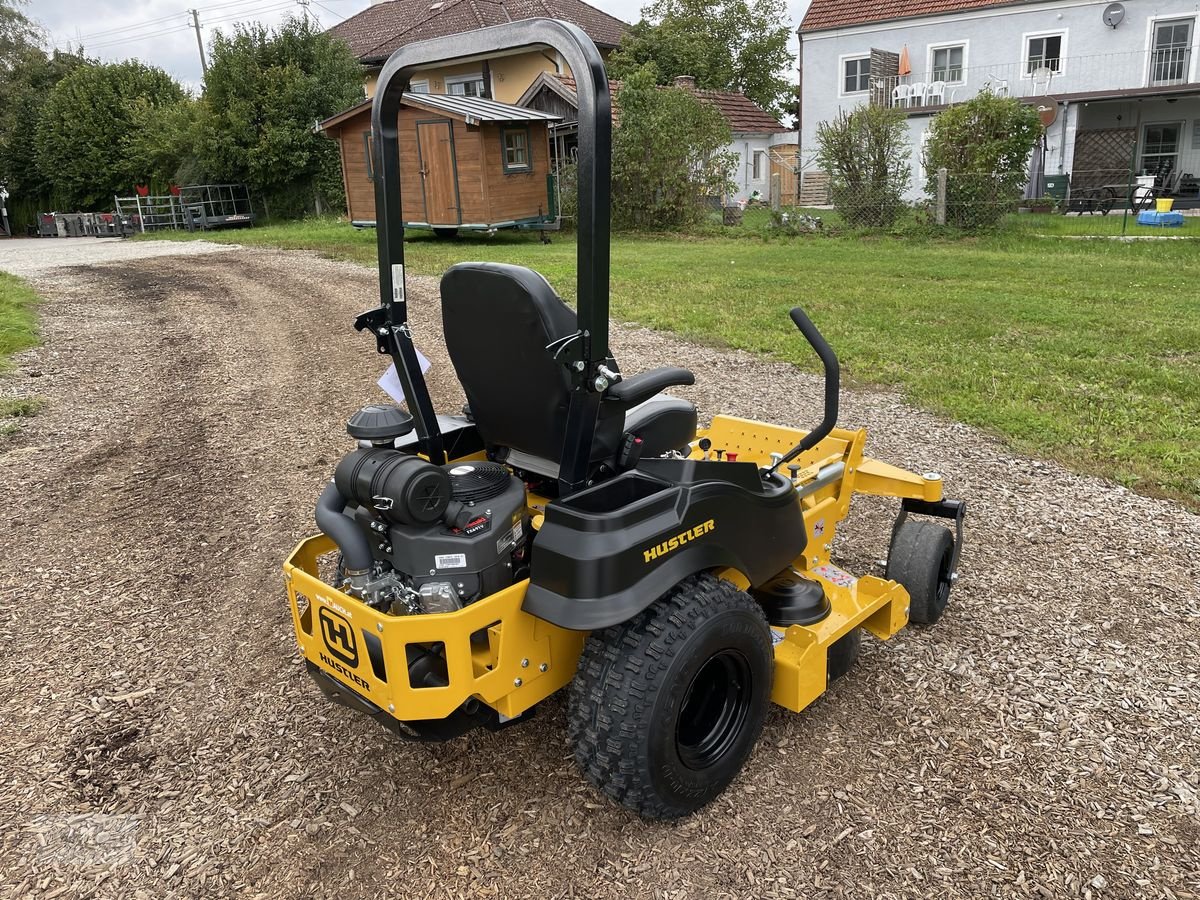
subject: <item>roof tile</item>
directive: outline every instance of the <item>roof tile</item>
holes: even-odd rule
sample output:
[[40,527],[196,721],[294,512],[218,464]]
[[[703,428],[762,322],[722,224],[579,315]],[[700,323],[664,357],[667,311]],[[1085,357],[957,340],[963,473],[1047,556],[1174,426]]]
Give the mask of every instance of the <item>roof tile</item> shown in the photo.
[[330,33],[342,38],[363,63],[381,62],[399,47],[415,41],[452,35],[513,21],[544,17],[560,19],[579,25],[599,46],[617,46],[629,25],[581,0],[443,0],[389,0],[371,6],[330,29]]
[[1013,0],[812,0],[800,26],[801,32],[819,31],[867,23],[946,13],[990,7],[1012,5]]
[[[782,133],[790,130],[750,99],[740,92],[721,91],[698,89],[690,89],[698,99],[716,107],[729,124],[732,131],[736,133]],[[610,80],[609,83],[614,119],[618,117],[618,99],[621,85],[619,81]],[[574,94],[577,90],[575,80],[569,76],[559,75],[559,79]],[[673,86],[660,86],[669,90]]]

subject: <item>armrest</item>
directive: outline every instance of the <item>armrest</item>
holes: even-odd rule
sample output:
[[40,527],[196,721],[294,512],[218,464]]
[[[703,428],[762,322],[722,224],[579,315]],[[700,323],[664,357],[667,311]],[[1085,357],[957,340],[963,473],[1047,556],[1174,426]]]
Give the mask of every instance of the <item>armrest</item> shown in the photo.
[[608,389],[606,397],[632,407],[646,401],[669,387],[691,385],[695,383],[695,376],[691,371],[677,367],[661,367],[630,377],[624,378]]

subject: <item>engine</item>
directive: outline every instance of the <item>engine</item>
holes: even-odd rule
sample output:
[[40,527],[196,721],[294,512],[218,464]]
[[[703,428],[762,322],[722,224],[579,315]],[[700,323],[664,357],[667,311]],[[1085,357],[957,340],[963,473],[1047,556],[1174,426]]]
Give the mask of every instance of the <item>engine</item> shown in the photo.
[[342,554],[336,586],[379,610],[398,615],[451,612],[506,587],[527,575],[529,547],[525,484],[501,464],[484,461],[435,466],[424,459],[386,447],[376,446],[358,450],[341,459],[317,509],[317,525],[337,543]]

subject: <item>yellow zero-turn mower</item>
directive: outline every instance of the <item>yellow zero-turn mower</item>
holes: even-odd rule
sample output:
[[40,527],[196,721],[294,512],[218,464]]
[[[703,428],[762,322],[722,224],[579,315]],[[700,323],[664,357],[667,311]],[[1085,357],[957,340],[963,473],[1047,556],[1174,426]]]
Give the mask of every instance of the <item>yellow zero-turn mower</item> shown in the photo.
[[[610,797],[650,818],[685,816],[718,796],[744,765],[761,730],[769,700],[799,713],[853,662],[863,630],[885,641],[911,621],[930,625],[942,615],[956,574],[965,504],[943,499],[940,476],[914,474],[864,456],[865,431],[837,428],[839,363],[803,310],[792,309],[791,319],[825,364],[824,420],[811,432],[720,415],[699,431],[695,406],[661,392],[695,380],[685,368],[663,368],[625,377],[608,351],[610,100],[604,67],[593,43],[574,25],[537,18],[402,47],[381,70],[373,110],[381,306],[355,321],[395,363],[410,409],[371,405],[352,416],[347,429],[359,446],[341,460],[316,509],[319,534],[302,542],[283,566],[296,635],[313,679],[331,699],[366,713],[405,738],[447,739],[479,725],[495,729],[522,721],[544,698],[567,687],[569,740],[585,777]],[[400,99],[414,71],[455,58],[481,58],[530,47],[558,50],[577,79],[579,107],[578,303],[572,311],[539,274],[521,267],[484,263],[455,264],[441,280],[445,343],[469,404],[460,416],[434,413],[407,321],[397,128]],[[855,492],[901,499],[884,577],[850,575],[830,561],[831,543]],[[953,531],[913,514],[953,520]]]

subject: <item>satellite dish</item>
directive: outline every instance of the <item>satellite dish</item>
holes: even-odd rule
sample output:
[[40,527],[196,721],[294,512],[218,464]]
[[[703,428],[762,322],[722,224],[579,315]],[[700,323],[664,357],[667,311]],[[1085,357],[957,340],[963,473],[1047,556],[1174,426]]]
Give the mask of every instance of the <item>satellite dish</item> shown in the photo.
[[1123,3],[1115,2],[1108,5],[1104,10],[1102,16],[1104,24],[1115,29],[1123,20],[1125,16],[1125,8]]
[[1051,97],[1047,97],[1037,105],[1036,109],[1044,129],[1048,129],[1057,119],[1059,105],[1057,100]]

